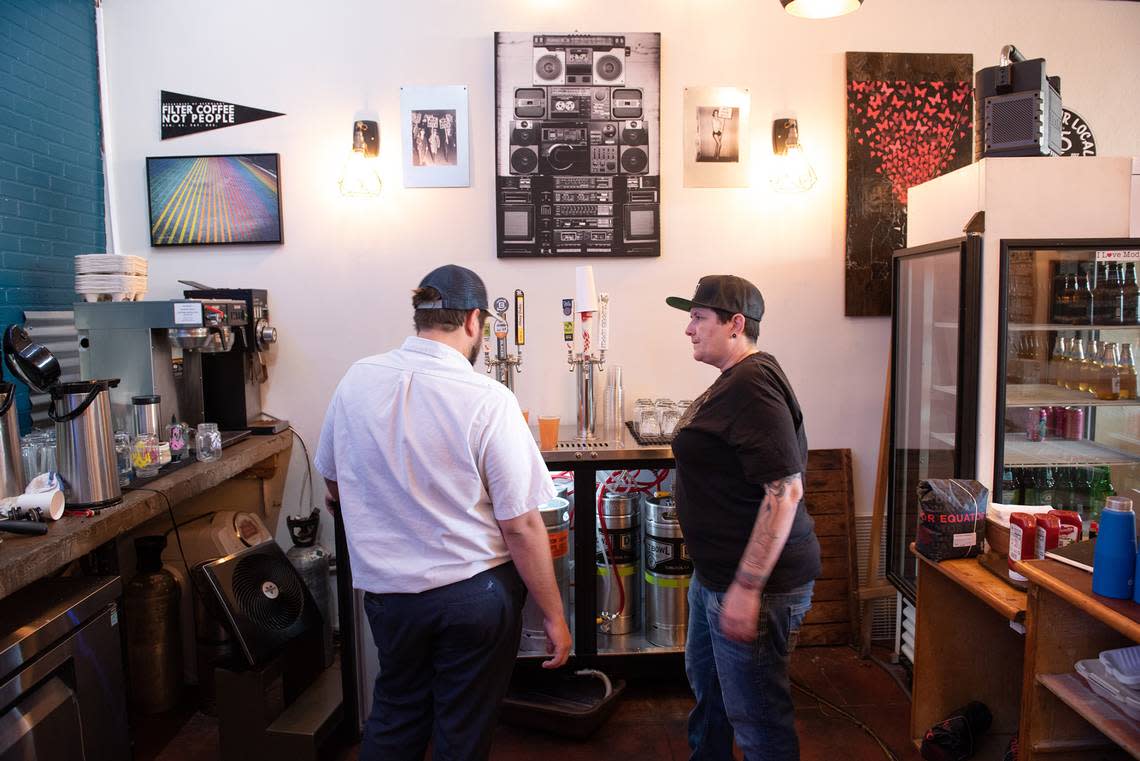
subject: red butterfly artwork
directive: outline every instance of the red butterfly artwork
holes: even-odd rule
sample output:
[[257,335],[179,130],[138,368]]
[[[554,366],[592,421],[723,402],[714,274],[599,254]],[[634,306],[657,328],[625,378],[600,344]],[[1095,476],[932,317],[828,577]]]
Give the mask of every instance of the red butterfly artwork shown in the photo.
[[937,176],[952,163],[956,155],[955,140],[969,129],[972,112],[972,84],[968,81],[948,82],[869,81],[849,82],[848,99],[852,106],[851,125],[862,130],[870,157],[877,160],[875,170],[888,178],[897,201],[904,206],[907,202],[907,189]]

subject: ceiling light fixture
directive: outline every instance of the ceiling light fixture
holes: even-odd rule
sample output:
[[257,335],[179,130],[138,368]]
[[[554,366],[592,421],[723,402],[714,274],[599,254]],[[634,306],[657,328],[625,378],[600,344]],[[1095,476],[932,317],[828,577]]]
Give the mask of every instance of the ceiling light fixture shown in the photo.
[[780,0],[783,7],[791,15],[804,18],[815,19],[830,18],[844,15],[853,12],[861,7],[863,0]]

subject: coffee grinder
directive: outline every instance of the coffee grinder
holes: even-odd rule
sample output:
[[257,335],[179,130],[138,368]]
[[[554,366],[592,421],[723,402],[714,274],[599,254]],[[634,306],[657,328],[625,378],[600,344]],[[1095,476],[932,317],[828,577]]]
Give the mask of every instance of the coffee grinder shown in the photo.
[[268,369],[262,356],[277,340],[277,330],[270,325],[267,293],[266,289],[196,287],[201,284],[186,283],[195,287],[184,291],[184,297],[199,300],[220,299],[235,300],[244,303],[249,317],[245,325],[235,328],[234,351],[202,356],[202,389],[206,420],[217,422],[221,430],[248,430],[255,434],[275,434],[288,428],[288,421],[264,414],[261,405],[261,387],[268,379]]

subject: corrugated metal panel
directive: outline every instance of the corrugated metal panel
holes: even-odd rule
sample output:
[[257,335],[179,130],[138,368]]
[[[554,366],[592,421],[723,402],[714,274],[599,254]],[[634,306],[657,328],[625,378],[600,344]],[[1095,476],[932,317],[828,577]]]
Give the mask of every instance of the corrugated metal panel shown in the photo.
[[[78,335],[75,326],[74,311],[68,311],[25,311],[25,326],[31,338],[38,343],[44,344],[54,355],[61,365],[61,382],[81,380],[79,356]],[[30,393],[32,422],[35,427],[46,427],[52,425],[47,416],[49,395]]]

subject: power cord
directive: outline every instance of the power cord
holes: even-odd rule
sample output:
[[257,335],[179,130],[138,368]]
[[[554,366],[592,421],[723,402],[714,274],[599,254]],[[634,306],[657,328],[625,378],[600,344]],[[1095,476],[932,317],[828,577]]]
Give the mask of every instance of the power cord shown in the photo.
[[888,745],[884,742],[872,728],[853,715],[820,696],[801,683],[791,679],[792,686],[799,690],[815,701],[822,714],[827,718],[836,718],[828,715],[824,708],[825,706],[840,717],[846,719],[857,726],[877,743],[887,759],[891,761],[898,761],[898,758]]
[[309,454],[304,440],[296,429],[290,425],[288,429],[297,439],[301,444],[305,458],[306,468],[306,480],[302,480],[298,510],[298,517],[305,517],[304,506],[305,484],[307,479],[310,500],[315,500],[315,493],[313,485],[312,472],[312,464],[309,458]]

